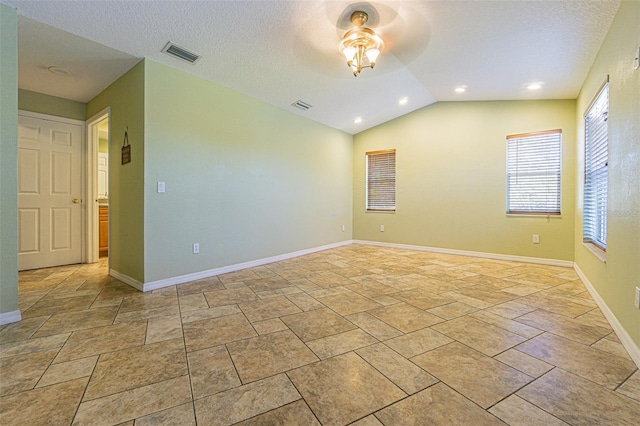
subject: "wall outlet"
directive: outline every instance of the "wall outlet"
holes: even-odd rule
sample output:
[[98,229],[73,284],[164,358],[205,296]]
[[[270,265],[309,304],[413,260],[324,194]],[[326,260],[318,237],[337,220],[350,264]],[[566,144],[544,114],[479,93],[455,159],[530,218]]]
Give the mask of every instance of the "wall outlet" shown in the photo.
[[634,64],[634,70],[637,70],[639,67],[640,69],[640,44],[635,51]]
[[157,192],[160,193],[164,193],[165,191],[165,182],[158,181],[157,184]]
[[640,287],[636,286],[635,289],[635,304],[636,308],[640,309]]
[[380,232],[384,232],[385,230],[385,229],[384,225],[381,225],[380,228]]
[[535,244],[539,244],[540,242],[539,235],[533,235],[532,238],[532,242]]
[[193,254],[198,254],[199,252],[199,243],[194,243],[192,249],[193,247]]
[[346,225],[342,225],[342,232],[345,232],[346,228]]

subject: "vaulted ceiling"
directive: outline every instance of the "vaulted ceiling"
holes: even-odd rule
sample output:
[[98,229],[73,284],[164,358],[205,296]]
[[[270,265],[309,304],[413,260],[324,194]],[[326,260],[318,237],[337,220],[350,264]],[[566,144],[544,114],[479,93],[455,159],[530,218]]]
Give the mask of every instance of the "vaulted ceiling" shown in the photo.
[[[562,0],[544,1],[383,1],[359,2],[310,0],[290,1],[152,1],[66,1],[0,0],[18,9],[19,88],[79,101],[87,102],[144,57],[225,86],[310,119],[353,134],[438,101],[463,101],[539,99],[575,99],[621,2],[617,1]],[[379,32],[386,44],[375,68],[366,70],[354,78],[338,49],[339,40],[350,27],[349,17],[354,10],[363,10],[370,15],[369,26]],[[196,64],[189,64],[160,52],[169,40],[203,56]],[[63,67],[70,75],[61,77],[46,70],[51,66]],[[304,112],[290,105],[299,99],[313,106]],[[527,90],[528,83],[543,83],[540,90]],[[455,93],[454,88],[465,85],[465,93]],[[409,98],[406,104],[398,105],[399,98]],[[362,123],[354,123],[355,117],[362,117]]]

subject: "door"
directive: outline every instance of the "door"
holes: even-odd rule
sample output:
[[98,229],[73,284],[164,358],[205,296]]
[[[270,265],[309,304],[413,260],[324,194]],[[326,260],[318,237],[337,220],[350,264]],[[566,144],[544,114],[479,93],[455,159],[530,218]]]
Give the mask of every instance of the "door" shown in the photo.
[[100,152],[98,154],[98,172],[97,176],[98,180],[98,199],[108,199],[107,187],[108,189],[108,154]]
[[18,138],[18,227],[19,239],[18,250],[19,270],[31,269],[78,263],[82,262],[82,173],[81,166],[82,144],[82,125],[19,115]]

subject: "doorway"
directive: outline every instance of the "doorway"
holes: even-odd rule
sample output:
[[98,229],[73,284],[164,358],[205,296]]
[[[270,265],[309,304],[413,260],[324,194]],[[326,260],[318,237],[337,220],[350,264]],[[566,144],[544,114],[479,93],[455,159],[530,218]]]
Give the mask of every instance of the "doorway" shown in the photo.
[[109,109],[105,109],[87,121],[88,143],[87,141],[88,198],[93,201],[87,205],[87,243],[87,263],[97,262],[107,257],[109,253],[109,200],[110,196],[109,189],[109,142],[110,138]]

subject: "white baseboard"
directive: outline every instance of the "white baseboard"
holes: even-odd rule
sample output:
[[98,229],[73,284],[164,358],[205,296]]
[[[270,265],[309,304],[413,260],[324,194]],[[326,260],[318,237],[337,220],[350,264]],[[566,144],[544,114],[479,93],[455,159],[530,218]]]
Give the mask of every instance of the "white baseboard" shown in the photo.
[[0,316],[0,325],[2,325],[21,321],[21,314],[20,310],[10,311],[12,312],[1,313]]
[[110,270],[110,275],[139,290],[146,292],[170,286],[198,280],[214,276],[237,271],[297,257],[318,252],[351,244],[351,240],[339,242],[312,248],[260,259],[222,267],[184,275],[143,283],[113,269]]
[[547,265],[552,266],[573,267],[574,263],[573,261],[543,258],[539,258],[522,256],[470,251],[432,247],[402,244],[380,242],[361,240],[354,240],[353,243],[358,244],[371,245],[385,247],[405,249],[438,253],[476,257],[485,258],[496,260],[512,261]]
[[574,264],[574,269],[582,281],[596,303],[615,332],[622,344],[625,348],[636,365],[640,368],[640,349],[634,342],[631,337],[621,325],[613,313],[586,276],[581,270],[577,264]]

